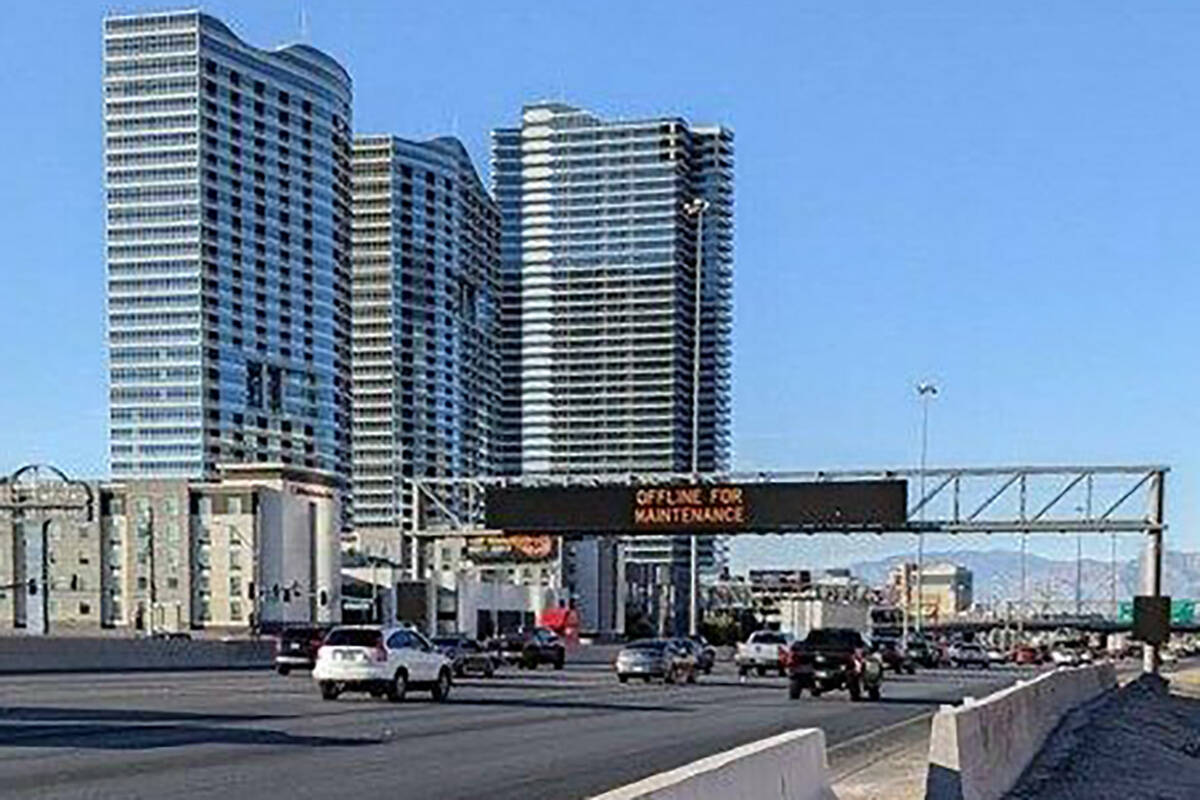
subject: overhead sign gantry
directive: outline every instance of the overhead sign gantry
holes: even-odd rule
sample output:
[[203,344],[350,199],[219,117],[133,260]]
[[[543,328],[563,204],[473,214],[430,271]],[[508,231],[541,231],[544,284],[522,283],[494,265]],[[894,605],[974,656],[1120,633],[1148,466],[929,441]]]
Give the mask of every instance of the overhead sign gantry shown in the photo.
[[[1028,534],[1147,534],[1143,594],[1161,597],[1162,537],[1165,530],[1165,480],[1169,467],[1161,465],[1099,465],[1091,466],[1030,466],[704,474],[660,473],[414,479],[414,526],[411,561],[414,577],[419,573],[421,539],[502,534],[605,535],[839,533],[912,534],[1016,534],[1022,536],[1022,554]],[[1156,667],[1157,649],[1147,648],[1147,669]],[[922,487],[914,498],[909,491],[915,485]]]

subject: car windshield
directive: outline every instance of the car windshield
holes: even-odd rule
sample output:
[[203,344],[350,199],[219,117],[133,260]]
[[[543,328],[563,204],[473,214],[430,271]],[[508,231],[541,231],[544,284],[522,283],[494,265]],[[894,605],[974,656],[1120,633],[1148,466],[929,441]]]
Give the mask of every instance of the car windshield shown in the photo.
[[456,647],[461,645],[461,640],[454,637],[439,637],[432,640],[434,644],[439,647]]
[[363,629],[336,629],[330,633],[325,642],[326,645],[339,646],[351,646],[372,648],[378,646],[381,641],[381,632],[377,630]]
[[316,629],[306,628],[291,628],[283,631],[281,638],[286,641],[305,641],[320,635],[320,631]]
[[807,644],[818,645],[835,645],[855,647],[861,646],[862,642],[861,635],[856,631],[850,630],[824,629],[810,631],[806,640]]
[[780,645],[785,644],[786,640],[784,636],[778,633],[772,632],[757,632],[752,634],[749,641],[755,644]]

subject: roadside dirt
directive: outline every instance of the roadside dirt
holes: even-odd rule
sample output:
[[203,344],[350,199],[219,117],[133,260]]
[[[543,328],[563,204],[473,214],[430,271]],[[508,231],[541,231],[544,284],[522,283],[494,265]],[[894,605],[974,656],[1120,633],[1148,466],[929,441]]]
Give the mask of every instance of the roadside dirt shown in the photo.
[[1060,725],[1013,790],[1005,796],[1009,800],[1193,800],[1200,797],[1200,692],[1193,676],[1182,672],[1169,683],[1162,678],[1143,676],[1102,700],[1073,712]]

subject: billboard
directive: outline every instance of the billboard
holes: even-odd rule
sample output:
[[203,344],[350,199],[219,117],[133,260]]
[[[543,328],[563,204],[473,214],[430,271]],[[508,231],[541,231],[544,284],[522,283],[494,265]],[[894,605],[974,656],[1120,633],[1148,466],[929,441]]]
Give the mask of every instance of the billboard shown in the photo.
[[547,535],[492,535],[470,537],[466,540],[465,553],[466,557],[476,564],[500,564],[546,562],[556,559],[558,555],[558,537]]
[[720,533],[855,529],[898,529],[906,524],[906,482],[901,480],[765,483],[734,483],[588,487],[488,487],[485,499],[486,527],[510,532],[655,534],[703,532]]

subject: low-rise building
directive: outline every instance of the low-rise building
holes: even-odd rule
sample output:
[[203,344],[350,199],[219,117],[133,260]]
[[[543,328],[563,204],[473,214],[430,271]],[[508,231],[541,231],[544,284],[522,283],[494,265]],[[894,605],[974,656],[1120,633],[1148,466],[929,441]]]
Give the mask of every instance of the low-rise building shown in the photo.
[[925,564],[920,572],[920,582],[917,578],[918,567],[916,563],[907,562],[893,566],[888,575],[887,592],[892,602],[903,609],[907,604],[909,616],[914,618],[918,611],[918,602],[923,616],[928,621],[953,618],[969,610],[973,603],[973,573],[965,567],[949,563],[937,563]]
[[280,465],[250,464],[225,467],[218,480],[150,479],[107,483],[72,481],[57,471],[21,472],[0,483],[0,630],[33,634],[141,633],[203,631],[235,635],[306,622],[340,621],[340,479],[329,473]]

